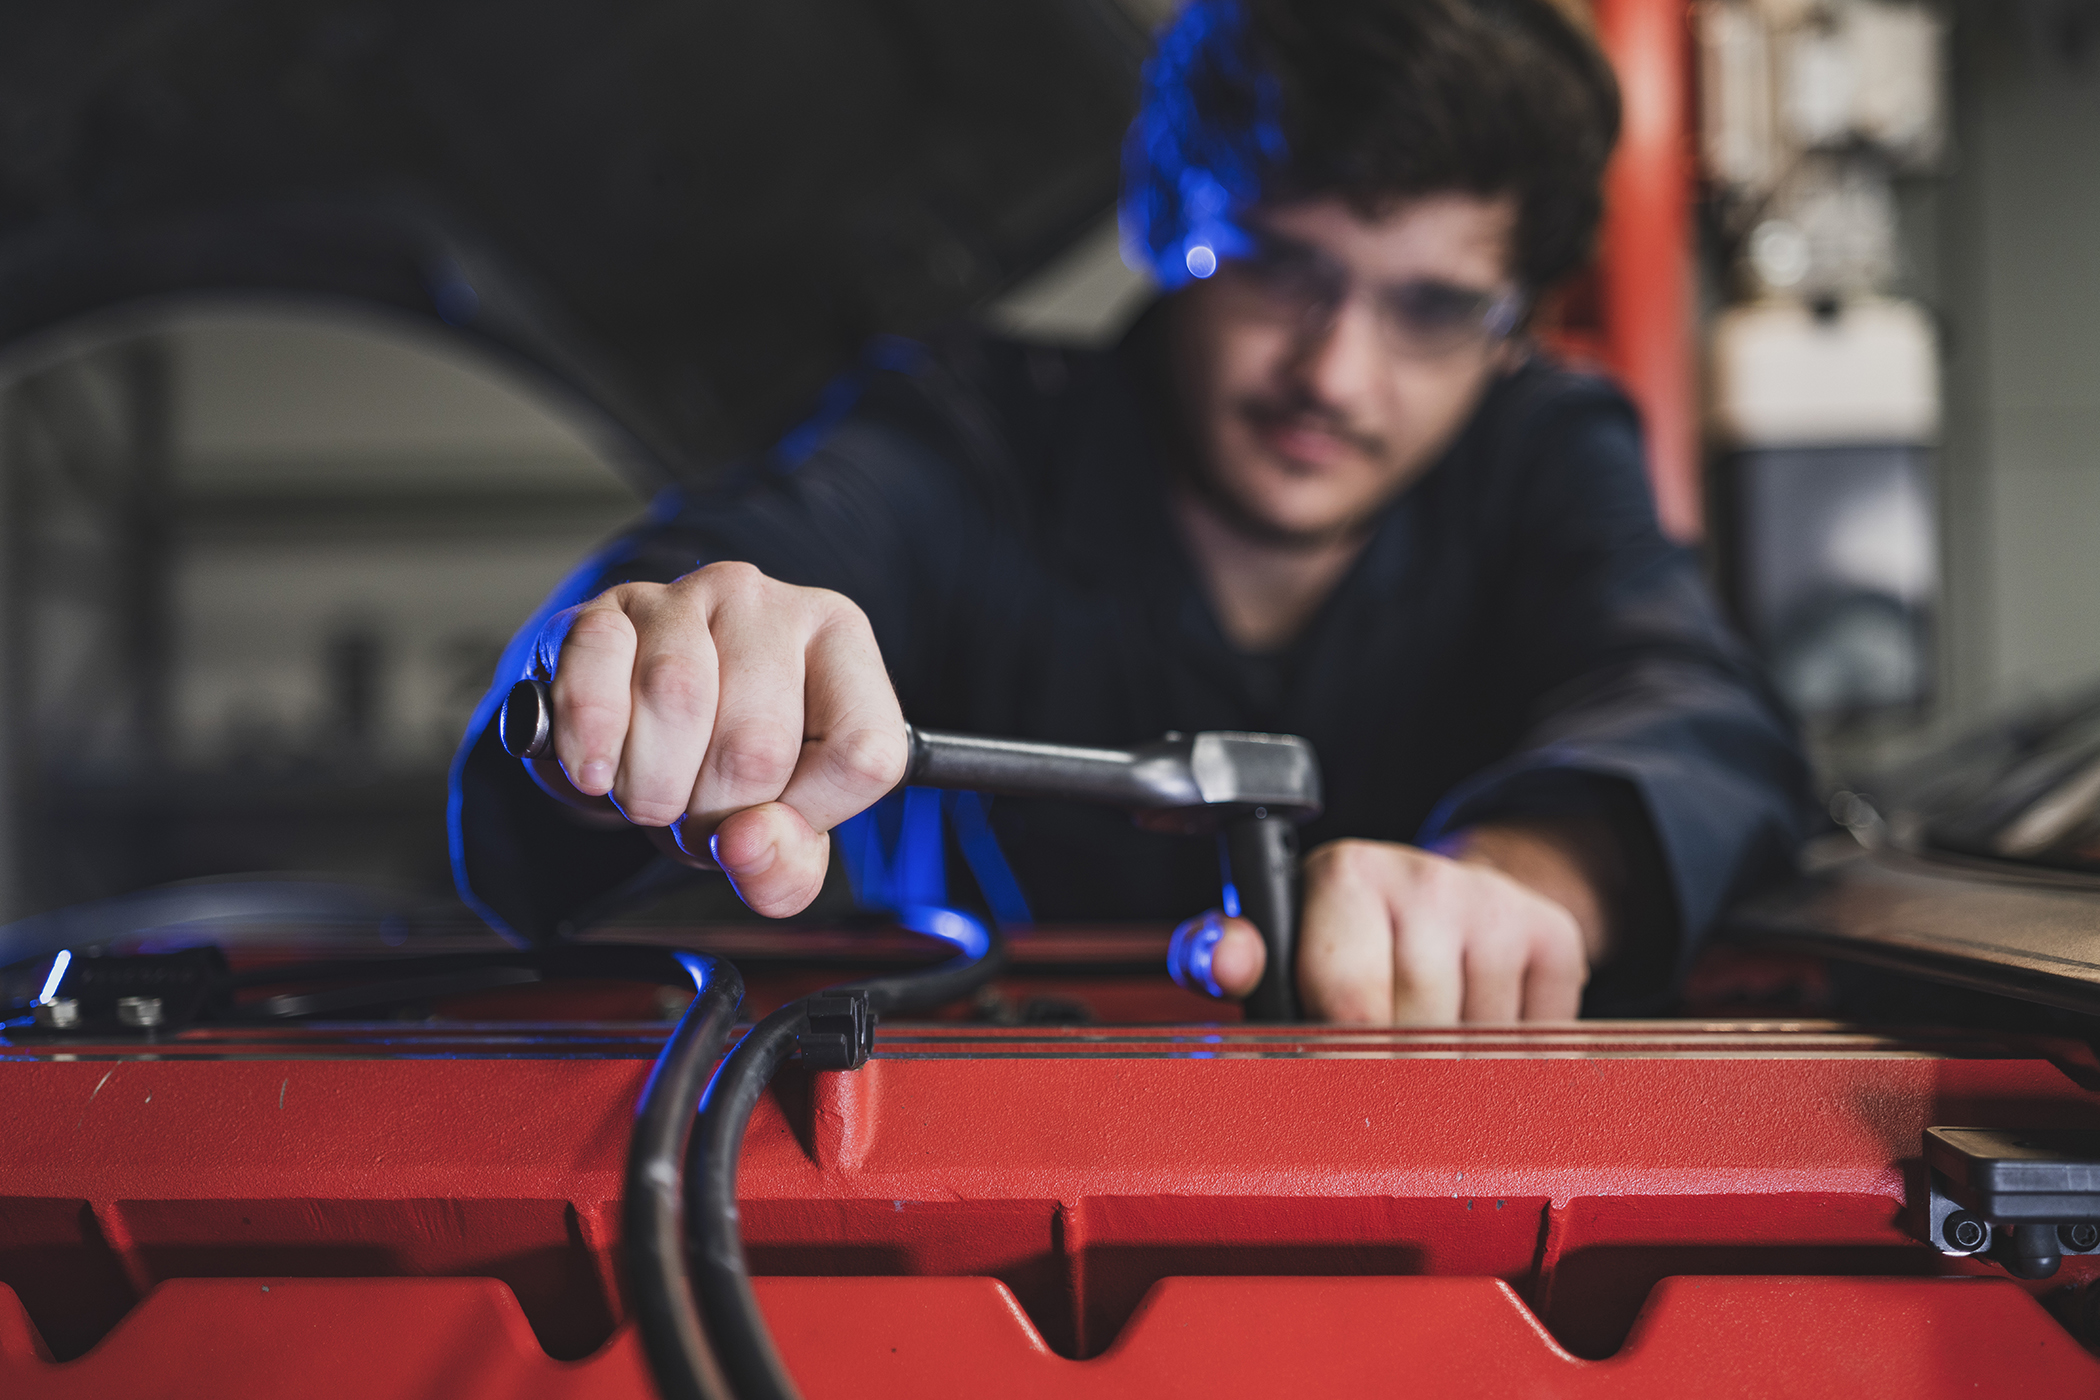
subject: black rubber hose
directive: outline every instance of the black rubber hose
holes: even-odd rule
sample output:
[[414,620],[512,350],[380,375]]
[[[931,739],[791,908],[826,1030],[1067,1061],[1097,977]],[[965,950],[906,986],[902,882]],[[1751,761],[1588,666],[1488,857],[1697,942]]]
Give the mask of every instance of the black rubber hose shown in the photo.
[[[799,1002],[781,1008],[754,1027],[731,1053],[707,1093],[685,1180],[695,1248],[694,1273],[698,1300],[708,1335],[735,1400],[801,1400],[781,1361],[756,1300],[740,1235],[736,1183],[741,1150],[752,1112],[781,1064],[794,1052],[797,1037],[807,1026],[807,1013]],[[1004,968],[1006,943],[993,931],[983,952],[961,956],[922,972],[898,974],[828,989],[824,995],[863,990],[877,1015],[927,1010],[969,994]]]
[[711,958],[688,954],[700,988],[662,1051],[641,1094],[627,1162],[623,1208],[623,1255],[642,1343],[663,1400],[733,1400],[710,1346],[695,1304],[686,1251],[682,1167],[709,1069],[717,1060],[732,1029],[745,992],[741,977],[733,965]]

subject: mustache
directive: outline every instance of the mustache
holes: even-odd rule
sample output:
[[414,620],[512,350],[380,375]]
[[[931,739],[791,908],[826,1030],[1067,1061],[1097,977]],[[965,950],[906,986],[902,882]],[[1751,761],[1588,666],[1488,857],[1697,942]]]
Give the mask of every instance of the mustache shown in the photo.
[[1292,394],[1283,396],[1248,395],[1238,401],[1236,408],[1241,417],[1257,428],[1310,427],[1336,437],[1370,456],[1382,458],[1386,449],[1385,440],[1378,434],[1359,428],[1343,412],[1308,395]]

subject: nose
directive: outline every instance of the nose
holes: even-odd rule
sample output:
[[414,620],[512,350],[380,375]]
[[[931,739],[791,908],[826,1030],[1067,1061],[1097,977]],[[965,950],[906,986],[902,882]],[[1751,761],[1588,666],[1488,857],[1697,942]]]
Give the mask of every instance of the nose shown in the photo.
[[1307,325],[1297,341],[1287,370],[1311,400],[1346,412],[1362,404],[1372,391],[1383,355],[1375,314],[1353,295],[1341,301],[1331,314]]

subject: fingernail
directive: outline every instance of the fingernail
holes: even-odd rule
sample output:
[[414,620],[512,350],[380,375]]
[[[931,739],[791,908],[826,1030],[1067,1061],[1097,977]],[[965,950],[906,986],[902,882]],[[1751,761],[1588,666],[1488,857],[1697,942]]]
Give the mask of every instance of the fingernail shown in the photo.
[[603,760],[592,760],[582,764],[578,780],[579,788],[594,795],[601,794],[610,788],[613,776],[612,764]]
[[1214,910],[1180,925],[1175,931],[1170,942],[1168,964],[1170,973],[1178,984],[1190,990],[1201,990],[1216,998],[1223,998],[1226,994],[1214,979],[1212,967],[1214,952],[1224,933],[1221,913]]

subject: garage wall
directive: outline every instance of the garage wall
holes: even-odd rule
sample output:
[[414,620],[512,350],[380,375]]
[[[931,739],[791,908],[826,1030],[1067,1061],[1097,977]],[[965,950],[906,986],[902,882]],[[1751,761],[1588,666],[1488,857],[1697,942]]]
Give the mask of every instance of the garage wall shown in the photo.
[[2079,33],[2048,21],[2079,6],[1968,4],[1956,16],[1957,166],[1937,197],[1939,217],[1923,256],[1935,264],[1947,321],[1949,418],[1944,504],[1948,571],[1948,710],[1954,719],[2100,677],[2100,47],[2065,44]]

